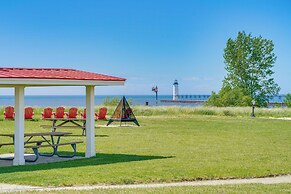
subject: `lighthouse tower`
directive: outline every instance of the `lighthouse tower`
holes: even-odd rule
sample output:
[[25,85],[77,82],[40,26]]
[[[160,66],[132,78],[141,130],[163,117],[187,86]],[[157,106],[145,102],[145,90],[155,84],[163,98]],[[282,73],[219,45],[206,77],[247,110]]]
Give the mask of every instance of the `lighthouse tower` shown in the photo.
[[173,84],[173,100],[178,100],[179,96],[178,83],[178,82],[176,79]]

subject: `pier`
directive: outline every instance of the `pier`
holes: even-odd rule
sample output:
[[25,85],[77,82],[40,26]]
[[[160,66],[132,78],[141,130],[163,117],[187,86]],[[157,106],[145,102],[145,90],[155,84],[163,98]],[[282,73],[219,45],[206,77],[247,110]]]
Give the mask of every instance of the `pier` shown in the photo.
[[178,100],[187,100],[185,99],[194,100],[198,100],[207,101],[210,96],[211,95],[178,95]]
[[204,104],[204,102],[208,101],[206,100],[160,100],[161,102],[166,103],[193,103],[200,104]]

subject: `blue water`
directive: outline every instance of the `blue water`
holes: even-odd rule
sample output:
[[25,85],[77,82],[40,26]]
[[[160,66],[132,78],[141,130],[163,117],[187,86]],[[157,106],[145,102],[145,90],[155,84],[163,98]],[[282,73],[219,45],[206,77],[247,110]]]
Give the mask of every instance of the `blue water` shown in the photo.
[[269,102],[280,102],[278,103],[284,102],[285,96],[286,95],[278,95],[270,97]]
[[[37,106],[41,107],[50,106],[85,106],[86,104],[86,97],[84,96],[78,95],[74,96],[67,96],[53,95],[49,96],[43,95],[37,95],[33,96],[25,96],[25,106]],[[151,95],[137,95],[133,96],[129,95],[125,97],[131,101],[133,105],[143,105],[147,102],[151,105],[155,105],[156,103],[155,96]],[[3,106],[14,105],[14,96],[0,96],[0,106]],[[98,105],[102,104],[106,98],[108,96],[112,99],[113,97],[117,97],[120,99],[123,97],[118,95],[114,96],[105,95],[104,96],[98,95],[99,96],[95,96],[95,104]],[[169,104],[160,103],[159,100],[162,99],[168,99],[168,100],[172,99],[172,96],[168,95],[160,95],[162,96],[158,96],[158,105],[167,105]]]
[[[59,95],[51,96],[40,96],[34,95],[36,96],[25,96],[25,106],[36,106],[40,107],[51,106],[85,106],[86,102],[85,96],[78,96],[80,95],[72,96],[57,96]],[[150,106],[155,106],[156,102],[155,95],[129,95],[125,97],[131,101],[133,105],[145,105],[147,101]],[[172,95],[158,95],[158,106],[168,106],[172,105],[185,106],[201,106],[201,104],[191,103],[164,103],[159,100],[172,100]],[[207,100],[209,97],[209,95],[181,95],[178,100]],[[14,105],[14,96],[0,96],[0,106]],[[95,97],[95,105],[101,105],[105,99],[109,95],[99,95]],[[271,98],[269,102],[283,102],[285,95],[279,95]],[[110,98],[117,97],[121,99],[122,96],[117,95],[115,96],[109,96]]]

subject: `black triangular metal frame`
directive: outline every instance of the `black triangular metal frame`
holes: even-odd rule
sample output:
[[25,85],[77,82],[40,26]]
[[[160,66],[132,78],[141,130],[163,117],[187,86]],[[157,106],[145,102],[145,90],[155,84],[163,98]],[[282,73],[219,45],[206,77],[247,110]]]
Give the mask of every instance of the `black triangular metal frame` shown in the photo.
[[115,121],[119,121],[121,125],[122,122],[133,122],[138,126],[140,126],[135,116],[126,99],[125,96],[123,96],[116,108],[113,114],[109,120],[107,124],[107,126],[111,124],[111,123]]

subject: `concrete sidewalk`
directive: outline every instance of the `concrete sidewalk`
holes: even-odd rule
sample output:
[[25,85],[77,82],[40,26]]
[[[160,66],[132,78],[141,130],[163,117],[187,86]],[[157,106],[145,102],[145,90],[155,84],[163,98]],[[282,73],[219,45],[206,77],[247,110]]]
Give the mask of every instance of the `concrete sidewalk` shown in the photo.
[[270,177],[263,178],[241,179],[218,180],[195,181],[189,182],[164,183],[148,184],[119,185],[86,185],[82,186],[64,187],[46,187],[28,186],[20,185],[4,184],[0,184],[0,193],[8,192],[31,191],[48,191],[71,190],[82,190],[105,189],[110,189],[141,188],[150,188],[165,187],[188,186],[208,186],[223,185],[246,184],[270,184],[287,183],[291,183],[291,175],[284,175],[286,176]]
[[4,184],[0,183],[0,193],[11,192],[17,192],[24,191],[33,190],[37,190],[42,189],[41,187],[31,186],[20,185],[10,184]]
[[[47,163],[51,163],[67,161],[72,160],[81,159],[85,157],[76,156],[72,158],[65,158],[59,157],[55,155],[51,157],[39,156],[38,160],[35,162],[26,162],[25,165],[33,165]],[[13,166],[13,160],[0,160],[0,168],[2,167]],[[13,158],[14,156],[14,154],[2,154],[1,153],[0,158]],[[35,155],[33,154],[25,154],[25,158],[31,160],[35,158]]]

